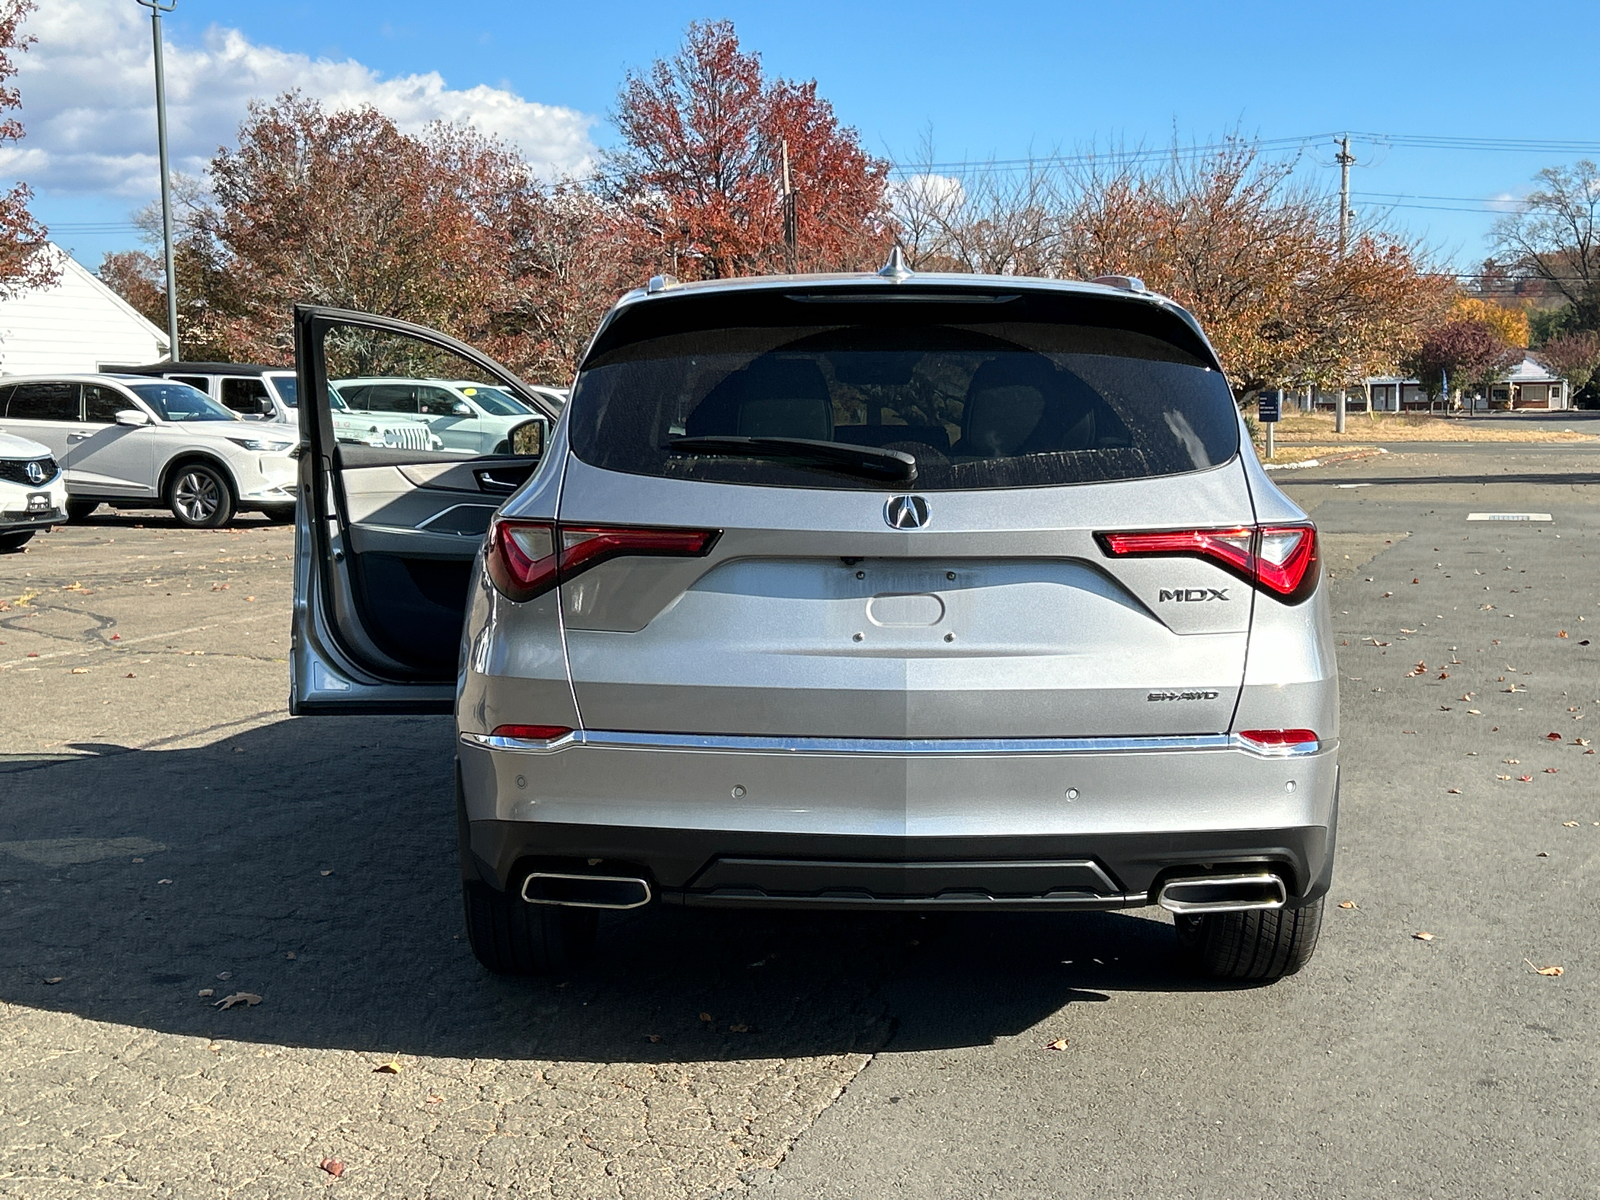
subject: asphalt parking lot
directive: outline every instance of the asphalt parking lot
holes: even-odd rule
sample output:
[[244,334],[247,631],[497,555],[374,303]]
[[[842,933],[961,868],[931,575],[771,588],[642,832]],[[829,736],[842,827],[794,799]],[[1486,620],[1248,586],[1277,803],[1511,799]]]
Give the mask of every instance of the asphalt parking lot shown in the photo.
[[[1388,456],[1280,477],[1323,529],[1341,657],[1344,770],[1338,872],[1319,954],[1304,973],[1269,987],[1204,987],[1178,971],[1163,914],[930,918],[662,912],[611,920],[596,964],[568,980],[506,981],[484,974],[461,936],[446,718],[288,719],[285,708],[292,531],[246,520],[224,532],[185,533],[155,514],[110,516],[49,534],[0,566],[0,1048],[0,1196],[278,1196],[338,1190],[363,1197],[1302,1197],[1596,1195],[1600,1004],[1594,934],[1600,878],[1600,632],[1600,444],[1396,447]],[[1468,521],[1472,512],[1549,512],[1552,522]]]

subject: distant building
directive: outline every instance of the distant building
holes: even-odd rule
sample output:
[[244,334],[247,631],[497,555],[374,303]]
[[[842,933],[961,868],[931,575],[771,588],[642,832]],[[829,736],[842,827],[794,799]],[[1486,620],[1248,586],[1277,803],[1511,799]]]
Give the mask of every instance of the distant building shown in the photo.
[[[1490,386],[1488,395],[1462,396],[1462,404],[1474,411],[1505,410],[1564,410],[1572,407],[1571,389],[1564,379],[1552,372],[1531,355],[1525,355],[1522,361],[1496,379]],[[1427,411],[1431,405],[1426,390],[1418,379],[1392,376],[1376,376],[1363,381],[1370,389],[1372,410],[1380,412]],[[1303,407],[1325,408],[1334,407],[1338,390],[1315,389],[1289,393]],[[1359,385],[1347,389],[1347,405],[1351,410],[1365,411],[1365,392]],[[1437,398],[1432,403],[1436,408],[1441,403]]]
[[53,255],[60,268],[59,280],[49,288],[31,290],[9,299],[0,300],[0,375],[45,372],[93,372],[108,364],[146,364],[166,358],[168,337],[93,274],[53,244],[40,251]]

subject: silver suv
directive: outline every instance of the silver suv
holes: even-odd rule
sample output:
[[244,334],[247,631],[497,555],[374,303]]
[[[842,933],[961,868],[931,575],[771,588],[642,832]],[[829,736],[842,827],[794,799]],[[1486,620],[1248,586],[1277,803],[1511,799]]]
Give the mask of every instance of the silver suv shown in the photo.
[[[1312,956],[1332,868],[1339,778],[1336,668],[1314,527],[1258,466],[1213,349],[1189,313],[1136,284],[909,274],[897,263],[880,275],[769,278],[682,285],[659,279],[622,299],[600,325],[543,456],[379,467],[371,451],[332,446],[324,423],[307,426],[292,705],[297,713],[454,710],[463,887],[471,946],[497,972],[563,970],[589,948],[599,910],[671,905],[927,911],[1081,911],[1160,905],[1174,914],[1179,948],[1206,974],[1264,980],[1295,971]],[[306,308],[297,312],[302,391],[323,401],[334,343],[368,348],[377,332],[420,339],[491,373],[495,365],[456,342],[378,318]],[[448,519],[462,529],[453,559],[435,525]]]

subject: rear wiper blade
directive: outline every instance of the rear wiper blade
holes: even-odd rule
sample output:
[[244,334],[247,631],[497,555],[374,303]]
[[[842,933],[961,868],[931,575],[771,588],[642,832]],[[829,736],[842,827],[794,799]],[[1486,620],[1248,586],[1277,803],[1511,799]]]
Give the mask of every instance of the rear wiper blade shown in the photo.
[[911,483],[917,478],[917,465],[914,456],[900,451],[811,439],[714,435],[670,438],[665,448],[674,453],[707,456],[762,458],[900,483]]

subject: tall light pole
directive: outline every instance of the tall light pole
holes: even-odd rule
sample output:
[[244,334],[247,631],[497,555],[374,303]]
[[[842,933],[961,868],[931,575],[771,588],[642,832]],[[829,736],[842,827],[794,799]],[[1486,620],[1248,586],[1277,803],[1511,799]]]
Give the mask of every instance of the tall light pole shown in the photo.
[[177,0],[162,3],[158,0],[136,0],[140,5],[150,9],[152,17],[156,106],[167,303],[167,320],[169,339],[169,359],[173,362],[181,361],[177,320],[177,286],[174,252],[174,230],[172,210],[166,122],[165,94],[161,26],[161,14],[175,10]]

